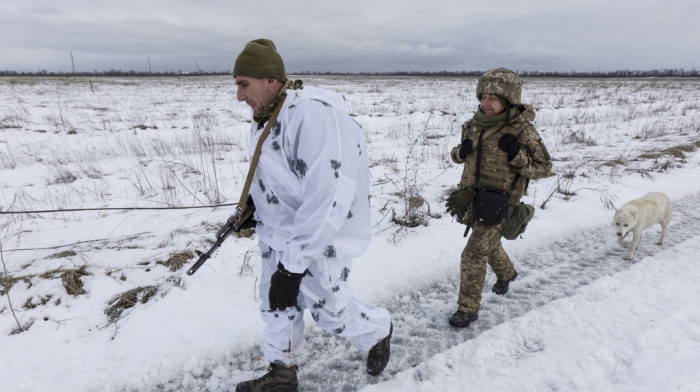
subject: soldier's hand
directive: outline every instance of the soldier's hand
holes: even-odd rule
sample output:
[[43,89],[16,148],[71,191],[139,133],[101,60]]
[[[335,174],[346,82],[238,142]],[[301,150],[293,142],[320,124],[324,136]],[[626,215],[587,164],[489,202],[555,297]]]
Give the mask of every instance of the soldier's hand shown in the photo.
[[465,214],[469,206],[472,202],[475,196],[475,192],[473,188],[467,187],[452,192],[448,197],[446,202],[447,212],[461,222],[461,220]]
[[467,138],[462,141],[459,151],[459,155],[460,159],[465,159],[468,154],[472,153],[473,149],[473,143],[471,139]]
[[278,270],[272,275],[269,293],[269,305],[271,310],[284,310],[288,307],[292,307],[297,306],[297,300],[299,293],[301,280],[305,274],[291,273],[284,268],[281,263],[278,263]]
[[498,147],[503,151],[507,153],[508,157],[508,161],[511,161],[517,154],[519,152],[520,146],[516,136],[511,134],[505,134],[499,139],[498,143]]
[[243,220],[243,221],[237,231],[252,229],[255,229],[257,222],[253,217],[253,214],[255,210],[255,206],[252,198],[249,193],[246,200],[246,206],[242,211],[240,217],[232,216],[228,219],[233,223],[237,223],[237,219]]

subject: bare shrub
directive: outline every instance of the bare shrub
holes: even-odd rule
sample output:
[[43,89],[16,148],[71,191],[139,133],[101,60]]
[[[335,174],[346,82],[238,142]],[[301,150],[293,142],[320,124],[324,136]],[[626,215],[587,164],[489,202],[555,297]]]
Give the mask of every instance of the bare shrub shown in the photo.
[[569,201],[581,191],[592,191],[598,193],[603,206],[608,209],[614,209],[614,201],[616,200],[616,196],[610,194],[605,190],[599,188],[587,187],[581,187],[573,189],[572,188],[574,176],[568,175],[571,173],[568,173],[563,176],[558,177],[557,181],[549,195],[545,199],[540,206],[541,209],[545,209],[546,204],[552,199],[555,194],[561,195],[561,198],[566,201]]

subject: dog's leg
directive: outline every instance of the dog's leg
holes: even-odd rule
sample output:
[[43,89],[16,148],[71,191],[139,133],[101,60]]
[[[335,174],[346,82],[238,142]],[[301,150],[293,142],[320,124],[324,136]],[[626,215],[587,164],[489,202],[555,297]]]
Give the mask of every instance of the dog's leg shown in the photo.
[[662,245],[665,240],[667,232],[668,223],[664,221],[663,221],[660,223],[662,227],[662,230],[660,238],[657,242],[656,244],[658,245]]
[[667,232],[667,227],[669,226],[671,219],[671,215],[672,213],[670,205],[667,208],[664,218],[659,222],[662,227],[661,237],[657,243],[657,245],[662,245],[665,240]]
[[634,230],[633,232],[633,236],[630,247],[628,253],[622,258],[625,260],[631,260],[633,257],[633,255],[637,248],[640,240],[641,238],[641,231]]

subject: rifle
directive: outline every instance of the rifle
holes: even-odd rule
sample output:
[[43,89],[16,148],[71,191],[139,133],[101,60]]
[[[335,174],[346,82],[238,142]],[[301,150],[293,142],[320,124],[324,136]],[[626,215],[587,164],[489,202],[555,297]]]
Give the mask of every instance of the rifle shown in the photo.
[[217,240],[207,253],[203,253],[198,250],[194,252],[200,257],[191,268],[187,271],[188,276],[194,274],[200,266],[210,258],[212,254],[232,232],[238,232],[247,221],[250,220],[255,210],[255,207],[249,192],[263,143],[270,132],[272,126],[275,122],[278,115],[284,103],[286,96],[279,104],[268,121],[261,135],[258,140],[255,151],[253,155],[244,187],[242,191],[240,199],[234,215],[228,218],[227,222],[219,231],[216,236]]
[[249,195],[244,211],[239,207],[236,208],[236,212],[228,218],[224,226],[216,233],[216,241],[206,253],[202,253],[199,249],[194,251],[199,257],[198,259],[187,272],[187,275],[193,275],[211,256],[222,244],[224,241],[231,233],[240,231],[243,225],[251,219],[255,211],[255,207]]

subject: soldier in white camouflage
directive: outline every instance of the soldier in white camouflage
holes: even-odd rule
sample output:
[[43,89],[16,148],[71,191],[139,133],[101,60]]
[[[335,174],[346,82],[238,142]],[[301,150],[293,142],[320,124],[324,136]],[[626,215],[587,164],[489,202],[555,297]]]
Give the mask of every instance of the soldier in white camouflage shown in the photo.
[[497,276],[497,281],[491,289],[495,293],[502,296],[509,290],[509,283],[516,279],[517,271],[501,245],[501,234],[508,205],[518,205],[527,188],[529,180],[551,176],[552,162],[549,153],[531,122],[536,117],[532,106],[521,103],[522,81],[516,73],[503,67],[485,72],[478,80],[476,94],[480,104],[478,110],[471,119],[462,125],[461,143],[452,149],[451,157],[454,162],[465,165],[458,189],[449,196],[446,204],[448,212],[471,229],[471,235],[461,256],[461,279],[457,310],[448,320],[452,326],[463,328],[468,326],[477,318],[488,264]]
[[363,131],[350,115],[344,98],[336,92],[289,81],[282,58],[273,42],[267,39],[257,39],[248,43],[236,59],[233,74],[237,87],[237,100],[246,102],[252,110],[249,155],[252,161],[260,140],[259,158],[251,181],[250,196],[255,206],[256,233],[261,253],[261,273],[259,281],[260,315],[263,322],[264,358],[270,364],[267,372],[260,377],[239,383],[236,392],[294,392],[299,389],[298,366],[302,364],[305,342],[305,315],[307,311],[319,327],[331,334],[349,338],[359,350],[367,352],[366,372],[375,377],[384,371],[390,358],[390,342],[394,325],[387,310],[361,301],[354,297],[349,280],[354,258],[364,253],[371,239],[369,164]]

